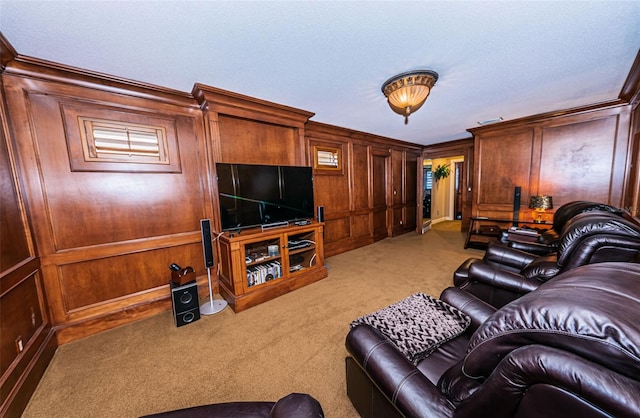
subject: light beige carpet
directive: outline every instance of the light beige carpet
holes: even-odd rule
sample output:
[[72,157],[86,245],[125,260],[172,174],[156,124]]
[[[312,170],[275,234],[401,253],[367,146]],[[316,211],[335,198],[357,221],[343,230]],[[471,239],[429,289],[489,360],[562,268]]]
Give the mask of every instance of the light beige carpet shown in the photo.
[[323,280],[237,314],[227,308],[220,313],[179,328],[174,327],[172,313],[168,312],[65,345],[59,348],[24,413],[23,417],[129,417],[216,402],[264,400],[274,401],[291,392],[309,393],[319,400],[328,418],[358,417],[346,395],[344,359],[347,354],[344,343],[350,322],[357,317],[384,307],[418,291],[435,296],[452,283],[452,273],[467,257],[483,255],[480,250],[463,250],[464,235],[460,232],[460,221],[438,223],[422,236],[411,233],[328,258],[329,276]]

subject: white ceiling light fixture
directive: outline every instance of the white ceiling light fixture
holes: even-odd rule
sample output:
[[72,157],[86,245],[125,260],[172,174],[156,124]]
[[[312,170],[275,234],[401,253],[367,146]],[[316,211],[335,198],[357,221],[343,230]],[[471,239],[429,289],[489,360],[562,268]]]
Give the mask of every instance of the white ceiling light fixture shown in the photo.
[[438,79],[438,75],[435,71],[427,70],[418,70],[399,74],[389,79],[382,85],[381,89],[383,93],[387,98],[389,105],[393,111],[405,117],[405,124],[407,124],[409,115],[418,110],[424,103],[429,95],[432,88]]

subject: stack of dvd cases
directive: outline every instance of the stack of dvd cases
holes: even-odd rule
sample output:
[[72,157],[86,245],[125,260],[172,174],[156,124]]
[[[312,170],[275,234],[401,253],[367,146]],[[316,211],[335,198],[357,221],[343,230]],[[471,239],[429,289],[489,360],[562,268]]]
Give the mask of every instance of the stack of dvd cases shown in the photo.
[[271,280],[278,278],[282,276],[282,270],[281,265],[279,261],[274,261],[265,263],[247,268],[247,283],[248,287],[264,283]]

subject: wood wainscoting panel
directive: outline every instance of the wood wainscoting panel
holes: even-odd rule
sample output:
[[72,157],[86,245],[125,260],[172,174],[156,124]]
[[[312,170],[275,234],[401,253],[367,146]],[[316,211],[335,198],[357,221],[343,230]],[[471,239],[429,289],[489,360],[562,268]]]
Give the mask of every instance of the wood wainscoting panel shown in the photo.
[[65,312],[69,314],[78,313],[82,310],[92,308],[96,305],[167,285],[172,275],[168,267],[173,262],[183,267],[191,266],[195,269],[197,274],[204,274],[202,249],[200,241],[190,244],[176,247],[162,248],[127,254],[94,259],[87,257],[84,261],[58,266],[58,274],[65,304]]
[[403,205],[403,201],[404,163],[404,153],[400,150],[393,149],[395,150],[391,150],[391,205],[394,207]]
[[629,148],[630,152],[628,165],[630,168],[630,172],[626,181],[624,203],[623,207],[630,213],[630,215],[640,222],[640,106],[635,109],[633,118],[634,124],[632,131],[631,142]]
[[630,115],[631,119],[630,126],[629,145],[627,149],[627,167],[623,201],[623,207],[636,221],[640,222],[640,51],[637,55],[630,72],[621,91],[620,97],[630,102],[631,111]]
[[15,178],[12,171],[7,148],[7,144],[3,134],[0,137],[0,198],[1,202],[0,207],[0,272],[5,271],[25,260],[32,256],[28,242],[28,237],[21,206],[19,201]]
[[[57,78],[32,78],[3,73],[9,118],[15,138],[19,175],[22,181],[35,243],[42,268],[41,272],[52,324],[58,333],[58,341],[66,342],[123,324],[170,307],[169,264],[192,265],[201,276],[204,272],[199,219],[214,218],[203,117],[194,98],[155,89],[135,87],[113,81],[105,85],[100,77],[77,76],[58,69],[46,68],[47,74],[58,74]],[[157,127],[163,134],[165,149],[170,170],[142,168],[139,157],[134,162],[94,160],[78,153],[84,149],[76,143],[82,139],[82,118],[142,127]],[[80,172],[73,168],[72,158],[82,162]]]
[[379,151],[373,150],[371,157],[372,161],[371,166],[371,183],[372,217],[373,241],[384,239],[388,236],[388,225],[390,217],[387,210],[387,183],[388,161],[390,157],[388,152],[380,150]]
[[610,186],[612,182],[612,163],[614,159],[616,147],[616,131],[618,127],[617,115],[559,126],[546,127],[542,129],[542,148],[540,166],[540,175],[537,194],[552,195],[556,207],[573,200],[577,194],[584,200],[589,200],[599,202],[609,202]]
[[[521,220],[531,219],[531,212],[527,209],[529,197],[533,195],[552,195],[555,208],[573,200],[591,200],[622,207],[625,184],[630,169],[628,160],[631,105],[615,101],[558,112],[554,112],[472,129],[475,143],[475,164],[477,176],[474,180],[474,191],[473,215],[510,219],[513,213],[513,193],[516,186],[521,186],[521,207],[519,215]],[[552,216],[553,211],[549,211],[547,216]]]
[[[149,111],[120,110],[94,104],[86,100],[69,98],[52,94],[29,93],[28,97],[32,113],[36,143],[36,151],[40,156],[39,169],[44,187],[48,225],[52,230],[55,249],[59,250],[178,233],[193,230],[199,223],[205,212],[203,201],[193,197],[203,195],[200,173],[203,167],[198,163],[198,153],[197,142],[185,140],[196,137],[193,118],[180,115],[155,114],[151,116]],[[98,162],[94,172],[78,172],[70,170],[70,159],[67,148],[67,141],[80,141],[77,117],[70,121],[61,115],[66,115],[71,107],[74,115],[89,116],[99,115],[102,119],[123,120],[129,122],[163,124],[169,128],[167,132],[172,141],[185,138],[172,157],[184,159],[180,173],[162,173],[128,172],[128,163],[121,162],[122,172],[102,171]]]
[[350,190],[353,208],[351,220],[351,237],[354,241],[363,240],[371,243],[373,234],[373,214],[371,206],[371,186],[370,182],[371,176],[371,150],[369,145],[357,143],[352,143],[352,171],[355,175],[351,176],[351,185]]
[[354,239],[367,238],[369,240],[372,234],[371,225],[371,219],[372,215],[370,213],[366,213],[360,215],[354,214],[351,219],[351,234]]
[[[325,240],[326,239],[333,243],[341,241],[346,240],[351,237],[350,218],[349,216],[330,220],[325,220],[324,233]],[[325,244],[325,252],[327,252],[327,247]]]
[[476,210],[483,211],[506,212],[511,214],[513,206],[514,190],[517,186],[521,187],[522,196],[530,196],[530,180],[532,152],[534,145],[534,130],[530,128],[492,134],[487,134],[477,138],[475,149],[476,154],[474,159],[476,163],[477,183],[474,201],[476,205]]
[[[406,151],[405,154],[404,185],[403,196],[403,203],[405,207],[405,215],[404,220],[405,228],[407,231],[416,229],[418,220],[417,216],[418,200],[418,160],[422,161],[419,153],[411,152]],[[420,171],[420,175],[422,178],[422,171]],[[420,225],[422,224],[421,217],[420,219]]]
[[351,209],[350,198],[351,193],[347,175],[326,175],[314,170],[313,176],[314,190],[314,202],[316,206],[325,206],[325,220],[331,219],[337,216],[348,216]]
[[[17,174],[15,144],[11,135],[6,110],[3,78],[0,70],[0,417],[17,417],[21,415],[54,353],[58,345],[49,317],[40,267],[40,260],[36,255],[23,197],[22,187]],[[0,51],[7,46],[0,34]]]
[[297,128],[256,121],[225,115],[219,115],[218,120],[221,156],[219,161],[228,162],[240,162],[248,164],[294,165],[298,154],[297,143],[299,135]]
[[[404,233],[415,230],[418,191],[417,162],[421,156],[422,148],[414,144],[315,122],[307,122],[305,132],[311,151],[315,147],[339,148],[342,152],[343,161],[342,170],[314,170],[314,181],[316,204],[325,206],[325,253],[329,256],[360,247],[396,234]],[[398,220],[398,227],[394,229],[394,220]]]
[[354,191],[350,186],[350,181],[352,177],[353,169],[350,163],[353,153],[349,145],[333,140],[319,140],[314,138],[309,140],[309,148],[312,152],[316,148],[335,148],[341,150],[343,164],[340,170],[327,170],[314,168],[313,172],[314,180],[314,205],[324,207],[324,250],[327,255],[332,255],[342,251],[350,246],[352,237],[351,220],[354,194],[358,195],[359,191]]
[[417,163],[420,153],[405,149],[391,149],[391,217],[392,221],[391,228],[391,234],[394,236],[416,230],[417,220],[416,218],[418,186],[417,169]]
[[351,187],[350,187],[354,211],[366,210],[370,211],[371,206],[370,201],[371,186],[370,182],[371,176],[370,164],[371,160],[370,151],[370,146],[353,142],[352,149],[352,171],[354,174],[351,178]]
[[305,138],[305,123],[314,113],[228,91],[198,83],[192,89],[193,95],[202,108],[207,125],[207,141],[212,153],[213,162],[283,165],[312,166],[312,159],[308,159],[308,150]]
[[1,315],[0,320],[0,331],[3,337],[0,347],[0,374],[3,375],[9,371],[13,362],[22,354],[44,323],[40,302],[40,292],[38,288],[39,273],[37,269],[9,288],[3,290],[0,294]]

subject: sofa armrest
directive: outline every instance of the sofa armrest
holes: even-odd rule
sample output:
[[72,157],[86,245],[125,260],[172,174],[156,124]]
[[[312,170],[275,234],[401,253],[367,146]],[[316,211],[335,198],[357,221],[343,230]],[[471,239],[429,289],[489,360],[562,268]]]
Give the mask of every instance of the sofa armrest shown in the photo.
[[301,393],[291,393],[277,401],[270,412],[269,418],[324,418],[324,413],[319,402],[310,395]]
[[640,416],[640,384],[637,380],[617,373],[601,365],[569,352],[552,347],[539,345],[525,345],[513,351],[501,361],[479,388],[465,400],[458,404],[455,417],[464,418],[475,418],[478,411],[491,411],[490,416],[496,418],[519,416],[542,416],[546,418],[557,418],[591,416],[608,416],[623,417]]
[[508,247],[533,254],[540,255],[546,255],[551,253],[557,251],[556,247],[545,244],[534,242],[527,242],[521,241],[509,240],[507,243]]
[[420,416],[438,418],[451,417],[455,406],[405,357],[401,354],[389,340],[373,328],[367,325],[358,325],[350,330],[346,339],[346,348],[356,362],[384,395],[404,416]]
[[539,256],[507,246],[503,244],[495,243],[489,243],[483,259],[487,263],[495,265],[506,266],[516,270],[520,270],[533,261]]
[[468,315],[471,319],[470,331],[474,331],[476,329],[490,317],[497,309],[484,301],[465,291],[457,287],[450,287],[441,292],[440,299]]
[[509,291],[520,295],[528,293],[538,288],[543,283],[533,278],[528,278],[520,274],[508,271],[502,270],[493,266],[482,263],[475,263],[469,267],[469,273],[468,282],[471,283],[475,282],[487,285],[495,288]]

